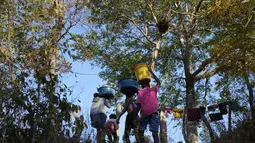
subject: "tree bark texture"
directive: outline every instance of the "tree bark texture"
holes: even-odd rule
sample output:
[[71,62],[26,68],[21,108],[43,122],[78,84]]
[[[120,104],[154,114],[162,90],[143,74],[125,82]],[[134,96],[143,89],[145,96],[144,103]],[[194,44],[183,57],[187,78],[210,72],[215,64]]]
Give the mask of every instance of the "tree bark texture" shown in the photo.
[[159,113],[160,117],[160,142],[163,143],[168,143],[167,132],[167,125],[166,127],[167,123],[167,122],[165,114],[161,109],[160,111],[160,115]]
[[[190,108],[194,107],[196,106],[194,91],[194,80],[191,79],[186,81],[186,97],[187,107]],[[187,130],[188,143],[196,143],[198,142],[198,138],[197,125],[198,125],[197,121],[186,121],[187,125],[186,124]]]
[[210,139],[211,143],[215,143],[215,137],[216,137],[214,132],[213,129],[212,129],[210,124],[207,119],[204,115],[205,114],[201,114],[200,112],[201,118],[202,120],[209,131]]
[[[183,57],[185,75],[186,89],[186,105],[187,109],[190,108],[196,107],[195,90],[195,77],[193,77],[192,72],[192,63],[191,58],[192,48],[192,44],[191,42],[192,36],[191,36],[186,33],[184,33],[185,40],[186,44],[183,45],[182,53]],[[189,121],[187,120],[186,122],[188,143],[197,143],[198,141],[198,136],[197,127],[198,123],[195,121]],[[187,119],[186,117],[185,119]]]
[[[121,112],[121,105],[122,104],[118,103],[116,109],[116,115],[119,116]],[[120,136],[120,125],[118,125],[119,127],[117,131],[117,139],[119,142]]]

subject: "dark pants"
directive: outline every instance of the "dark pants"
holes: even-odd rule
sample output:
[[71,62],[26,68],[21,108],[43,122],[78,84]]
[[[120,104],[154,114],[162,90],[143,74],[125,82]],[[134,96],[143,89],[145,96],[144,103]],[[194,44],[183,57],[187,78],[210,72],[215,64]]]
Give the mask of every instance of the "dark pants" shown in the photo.
[[126,118],[125,128],[124,135],[125,141],[126,143],[130,143],[130,139],[129,138],[131,130],[132,128],[135,132],[135,136],[136,140],[137,143],[141,143],[140,142],[138,135],[138,126],[139,122],[137,118],[136,120],[136,116],[135,112],[131,112],[130,114],[129,112]]
[[105,139],[106,133],[104,128],[97,128],[97,133],[96,137],[97,143],[106,143],[106,140]]
[[97,129],[97,133],[96,137],[97,143],[104,143],[106,142],[105,138],[106,134],[105,132],[104,125],[106,121],[107,116],[103,113],[97,113],[93,115],[92,116],[92,122],[91,120],[92,127],[96,128]]
[[118,139],[116,132],[114,133],[109,133],[107,134],[109,142],[110,143],[118,143],[119,142]]

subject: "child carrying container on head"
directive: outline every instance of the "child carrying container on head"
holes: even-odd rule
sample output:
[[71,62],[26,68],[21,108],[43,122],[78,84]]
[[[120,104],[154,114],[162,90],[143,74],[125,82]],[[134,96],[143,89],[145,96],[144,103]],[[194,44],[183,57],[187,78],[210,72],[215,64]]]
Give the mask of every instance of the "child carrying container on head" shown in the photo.
[[139,143],[138,134],[138,128],[137,126],[138,122],[137,124],[138,119],[137,114],[137,106],[135,100],[133,99],[133,95],[126,95],[125,104],[124,102],[124,107],[121,113],[117,118],[117,123],[119,123],[119,121],[122,115],[126,112],[127,112],[127,114],[125,124],[125,128],[124,135],[125,141],[126,143],[130,143],[129,134],[130,136],[131,129],[134,129],[135,133],[135,137],[137,142]]
[[95,93],[94,96],[91,107],[90,112],[91,123],[92,127],[96,128],[97,130],[97,137],[96,135],[97,141],[99,143],[104,143],[105,141],[105,134],[104,127],[106,120],[107,117],[106,112],[106,107],[110,108],[111,106],[110,101],[108,99],[101,97],[100,96],[98,93]]
[[139,110],[141,111],[141,115],[139,129],[139,134],[140,142],[143,143],[145,142],[144,133],[145,129],[146,130],[148,123],[150,127],[150,130],[152,133],[154,141],[154,143],[159,143],[158,131],[159,125],[159,121],[158,108],[157,93],[160,85],[160,81],[150,68],[148,68],[154,79],[156,80],[157,84],[156,86],[152,87],[150,87],[150,80],[146,79],[144,80],[140,80],[139,83],[142,87],[142,89],[138,91],[137,106],[138,112]]
[[118,130],[119,126],[117,123],[117,119],[116,121],[117,116],[114,114],[112,114],[108,117],[111,118],[107,120],[105,124],[105,128],[107,135],[109,139],[109,142],[112,143],[112,142],[114,143],[118,143],[117,133],[116,131]]

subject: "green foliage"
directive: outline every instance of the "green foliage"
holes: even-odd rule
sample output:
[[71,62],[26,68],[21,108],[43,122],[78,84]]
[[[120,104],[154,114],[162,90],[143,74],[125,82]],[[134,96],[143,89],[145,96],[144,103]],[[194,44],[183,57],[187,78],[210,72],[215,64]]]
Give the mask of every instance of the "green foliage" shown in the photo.
[[[220,81],[221,85],[213,89],[214,83],[210,79],[207,84],[205,78],[208,79],[213,76],[226,79],[224,74],[237,76],[242,73],[243,67],[241,64],[243,61],[242,47],[246,48],[245,65],[250,75],[254,74],[254,62],[252,63],[254,55],[254,29],[254,17],[253,2],[240,3],[240,1],[201,1],[197,0],[191,1],[173,1],[169,0],[153,1],[92,1],[88,4],[92,14],[89,17],[89,22],[93,25],[91,33],[87,37],[90,44],[89,49],[93,54],[91,59],[94,65],[101,67],[103,71],[100,73],[100,77],[112,84],[122,77],[134,77],[133,65],[141,62],[150,63],[152,55],[156,48],[157,44],[160,44],[156,65],[156,70],[159,74],[163,84],[161,88],[160,101],[167,106],[173,107],[180,106],[197,106],[234,99],[237,99],[243,102],[248,96],[244,97],[246,91],[244,82],[240,82],[236,85],[242,88],[234,87],[234,80],[243,81],[238,78],[231,78],[232,82]],[[214,96],[220,91],[220,98],[218,101]],[[238,90],[243,91],[238,95],[234,94]],[[244,24],[250,20],[248,25]],[[194,83],[195,87],[191,87]]]
[[[0,23],[0,72],[1,76],[0,83],[0,110],[0,142],[51,142],[78,142],[76,140],[80,138],[82,130],[87,126],[84,121],[83,116],[73,119],[70,113],[80,111],[80,107],[68,101],[67,98],[71,93],[67,86],[61,83],[61,73],[68,72],[71,67],[70,63],[64,59],[64,55],[60,52],[64,49],[71,50],[78,45],[65,45],[64,42],[69,43],[73,41],[73,39],[68,40],[70,36],[69,31],[74,25],[76,21],[78,11],[82,11],[77,3],[76,7],[73,3],[62,3],[59,5],[53,2],[49,2],[38,0],[32,2],[26,1],[13,2],[15,1],[5,0],[1,5],[1,9],[0,14],[1,18]],[[75,129],[71,136],[67,133],[71,128]],[[64,20],[66,12],[70,16]]]

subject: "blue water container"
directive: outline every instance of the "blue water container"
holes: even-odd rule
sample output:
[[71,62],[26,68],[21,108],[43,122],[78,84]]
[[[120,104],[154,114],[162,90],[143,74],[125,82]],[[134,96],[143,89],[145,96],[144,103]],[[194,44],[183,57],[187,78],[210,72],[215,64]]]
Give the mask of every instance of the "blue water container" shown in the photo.
[[127,96],[132,96],[136,93],[138,92],[139,85],[136,79],[130,78],[127,78],[120,80],[118,83],[119,88],[121,92],[122,93],[126,95]]
[[105,85],[101,86],[99,89],[98,87],[98,91],[97,89],[99,95],[101,96],[99,97],[103,97],[108,99],[112,99],[115,95],[116,92],[115,89],[107,85]]

